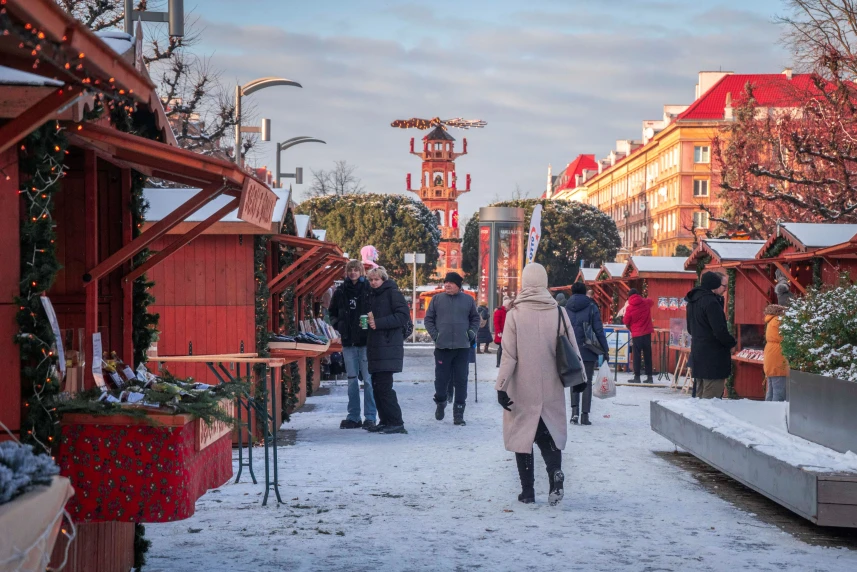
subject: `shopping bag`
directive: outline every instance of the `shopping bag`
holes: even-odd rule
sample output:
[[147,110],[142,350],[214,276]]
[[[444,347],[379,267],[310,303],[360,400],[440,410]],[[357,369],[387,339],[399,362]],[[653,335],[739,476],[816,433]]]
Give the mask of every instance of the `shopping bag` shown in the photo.
[[616,387],[608,363],[604,362],[595,374],[595,378],[593,381],[592,392],[593,396],[603,399],[615,397],[616,395]]

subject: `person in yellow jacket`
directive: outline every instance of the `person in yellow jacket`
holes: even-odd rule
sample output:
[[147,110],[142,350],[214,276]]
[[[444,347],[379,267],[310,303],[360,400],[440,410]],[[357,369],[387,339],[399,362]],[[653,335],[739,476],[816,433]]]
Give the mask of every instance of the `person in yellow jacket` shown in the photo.
[[764,371],[767,381],[766,401],[786,401],[786,386],[789,373],[789,365],[782,351],[782,337],[780,333],[780,319],[786,309],[784,305],[772,304],[766,307],[764,311],[766,324],[765,331],[766,344],[764,351]]

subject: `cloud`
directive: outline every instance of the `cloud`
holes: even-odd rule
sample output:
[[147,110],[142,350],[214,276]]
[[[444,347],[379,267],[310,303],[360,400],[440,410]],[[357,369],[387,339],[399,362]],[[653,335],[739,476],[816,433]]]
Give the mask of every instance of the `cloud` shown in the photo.
[[[579,11],[577,20],[557,2],[554,11],[512,11],[498,15],[498,23],[475,22],[465,33],[432,34],[438,24],[463,25],[465,19],[450,20],[425,6],[412,4],[390,8],[385,14],[407,26],[430,23],[407,44],[394,38],[320,34],[265,25],[242,26],[228,22],[206,20],[200,52],[214,52],[211,64],[223,70],[222,80],[246,82],[259,76],[280,75],[302,82],[304,89],[270,88],[251,96],[259,116],[272,118],[274,139],[283,140],[300,134],[323,138],[329,144],[298,146],[284,154],[285,169],[303,166],[305,170],[327,168],[341,158],[355,165],[368,190],[376,192],[403,192],[407,172],[419,179],[420,161],[407,153],[410,137],[418,139],[425,133],[390,129],[391,120],[412,117],[460,117],[485,119],[489,124],[483,131],[450,131],[459,140],[467,136],[469,154],[458,161],[458,174],[472,173],[474,191],[461,197],[461,212],[466,215],[496,196],[509,197],[518,185],[535,196],[543,191],[548,162],[553,164],[555,173],[579,153],[608,154],[616,139],[639,138],[641,120],[659,117],[664,103],[691,103],[698,70],[719,68],[750,73],[779,72],[787,57],[777,43],[778,31],[764,14],[722,10],[706,12],[682,7],[688,3],[649,3],[648,13],[634,25],[633,13],[604,23],[606,11]],[[273,143],[262,143],[258,164],[274,165]],[[611,12],[622,12],[622,1],[610,3]],[[738,34],[736,20],[747,22],[748,27]],[[657,10],[672,11],[670,19]],[[647,28],[644,21],[660,22]]]

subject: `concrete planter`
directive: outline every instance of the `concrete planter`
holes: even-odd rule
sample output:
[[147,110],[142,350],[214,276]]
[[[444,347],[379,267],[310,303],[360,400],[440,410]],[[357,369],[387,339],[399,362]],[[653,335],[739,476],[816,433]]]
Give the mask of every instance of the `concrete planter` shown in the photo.
[[842,453],[850,450],[857,453],[857,383],[793,370],[790,375],[789,384],[789,433],[819,444]]

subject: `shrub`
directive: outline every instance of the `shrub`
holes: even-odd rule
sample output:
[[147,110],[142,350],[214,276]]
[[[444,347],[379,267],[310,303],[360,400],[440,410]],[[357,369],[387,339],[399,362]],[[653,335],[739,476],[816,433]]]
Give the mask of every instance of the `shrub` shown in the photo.
[[825,290],[810,290],[805,297],[794,300],[782,318],[780,329],[783,339],[783,352],[792,369],[857,382],[857,285],[846,285]]

